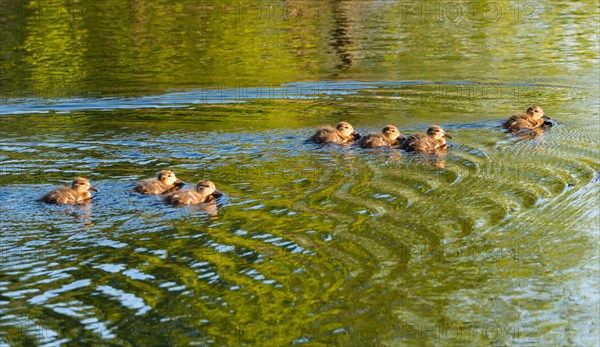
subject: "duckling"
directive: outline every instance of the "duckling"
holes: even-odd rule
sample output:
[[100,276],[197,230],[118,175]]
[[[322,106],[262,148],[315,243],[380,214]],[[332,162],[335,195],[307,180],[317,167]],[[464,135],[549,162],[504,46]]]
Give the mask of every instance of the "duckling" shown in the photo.
[[356,132],[350,123],[346,122],[341,122],[337,124],[335,129],[329,126],[325,126],[318,129],[314,135],[310,137],[307,141],[320,144],[330,143],[347,144],[351,143],[360,138],[360,134]]
[[177,179],[173,171],[168,170],[164,170],[159,173],[156,180],[152,179],[145,180],[139,183],[133,190],[136,192],[143,194],[154,194],[158,195],[167,193],[178,190],[186,184],[182,180]]
[[387,146],[397,146],[406,138],[399,132],[398,128],[392,125],[388,125],[383,128],[382,134],[370,133],[360,139],[357,143],[359,147],[364,148],[373,148]]
[[172,193],[164,198],[166,203],[178,206],[185,205],[194,205],[211,202],[224,194],[217,190],[215,184],[210,181],[200,180],[194,190],[184,190]]
[[405,139],[400,145],[400,149],[404,149],[408,152],[413,152],[437,154],[443,154],[447,148],[445,138],[452,138],[450,135],[446,134],[444,130],[438,125],[432,125],[427,131],[427,133],[414,134]]
[[91,198],[91,194],[90,191],[99,192],[99,190],[91,186],[90,182],[84,178],[78,177],[73,180],[70,187],[68,186],[60,187],[42,196],[38,201],[57,204],[80,204]]
[[502,124],[503,128],[507,129],[513,133],[522,132],[530,132],[529,130],[535,134],[541,133],[540,129],[543,129],[544,126],[552,126],[553,123],[550,117],[546,116],[540,106],[532,106],[527,109],[525,113],[518,113],[513,115]]

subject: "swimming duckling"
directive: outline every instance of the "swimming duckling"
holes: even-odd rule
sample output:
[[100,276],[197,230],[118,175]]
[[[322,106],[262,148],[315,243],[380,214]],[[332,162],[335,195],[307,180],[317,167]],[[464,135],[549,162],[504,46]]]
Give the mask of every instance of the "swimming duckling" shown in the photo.
[[178,190],[186,184],[184,182],[176,178],[175,173],[169,170],[164,170],[159,173],[156,180],[152,179],[145,180],[139,183],[133,190],[136,192],[143,194],[163,194]]
[[513,115],[501,125],[506,129],[514,133],[521,132],[532,132],[539,135],[544,126],[552,126],[553,123],[550,117],[546,116],[540,106],[532,106],[527,109],[525,113],[518,113]]
[[210,181],[200,180],[194,190],[183,190],[175,192],[165,197],[165,202],[176,206],[187,205],[195,205],[210,202],[223,195],[224,194],[217,190],[213,182]]
[[399,132],[398,128],[392,125],[388,125],[383,128],[382,134],[370,133],[360,139],[357,143],[359,147],[364,148],[373,148],[387,146],[397,146],[406,138]]
[[400,145],[400,149],[404,149],[408,152],[413,152],[437,154],[443,154],[447,148],[445,138],[452,138],[450,135],[446,134],[444,130],[438,125],[432,125],[427,131],[427,133],[414,134],[405,139]]
[[77,177],[73,181],[70,187],[66,186],[58,188],[42,196],[38,201],[57,204],[80,204],[91,198],[91,194],[90,191],[99,192],[99,190],[91,186],[90,182],[86,178]]
[[335,129],[329,126],[322,127],[318,129],[314,135],[310,137],[307,141],[320,144],[330,143],[347,144],[351,143],[360,138],[360,134],[356,132],[350,123],[346,122],[341,122],[337,124]]

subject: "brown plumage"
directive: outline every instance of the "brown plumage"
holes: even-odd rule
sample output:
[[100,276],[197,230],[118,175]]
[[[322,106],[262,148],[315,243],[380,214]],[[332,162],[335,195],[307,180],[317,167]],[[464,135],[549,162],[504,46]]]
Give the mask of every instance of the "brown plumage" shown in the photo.
[[443,154],[447,148],[445,138],[452,138],[450,135],[446,134],[444,130],[438,125],[432,125],[427,131],[427,133],[421,133],[412,135],[407,138],[401,143],[400,148],[405,150],[408,152],[413,152],[437,154]]
[[166,203],[178,206],[185,205],[195,205],[210,202],[223,195],[220,191],[217,190],[213,182],[201,180],[199,181],[194,190],[183,190],[172,193],[164,198]]
[[360,139],[357,143],[359,147],[364,148],[373,148],[387,146],[391,147],[399,145],[405,138],[398,130],[398,128],[392,125],[387,125],[382,130],[381,134],[370,133]]
[[532,106],[527,109],[525,113],[518,113],[513,115],[501,125],[506,129],[514,133],[530,133],[539,135],[543,129],[545,125],[552,125],[551,118],[545,115],[541,107],[537,106]]
[[83,203],[90,199],[91,195],[90,191],[98,192],[99,190],[91,186],[88,180],[84,178],[79,177],[74,179],[71,185],[58,188],[48,193],[40,198],[39,201],[57,204],[78,204]]
[[325,126],[318,129],[315,134],[310,137],[307,141],[320,144],[331,143],[345,144],[349,144],[353,142],[361,136],[355,131],[350,123],[346,122],[341,122],[336,125],[336,129],[329,126]]
[[184,182],[176,178],[175,173],[169,170],[159,172],[157,179],[151,179],[145,180],[139,183],[133,190],[136,192],[143,194],[164,194],[172,192],[181,189],[185,184]]

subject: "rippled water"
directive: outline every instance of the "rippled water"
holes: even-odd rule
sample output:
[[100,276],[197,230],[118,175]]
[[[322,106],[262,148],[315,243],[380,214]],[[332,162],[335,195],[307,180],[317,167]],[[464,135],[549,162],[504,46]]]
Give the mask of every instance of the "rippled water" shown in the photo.
[[[0,126],[0,344],[19,345],[353,345],[595,345],[599,337],[599,234],[598,189],[600,182],[598,43],[586,4],[494,3],[529,10],[526,4],[536,4],[536,21],[472,22],[397,20],[405,3],[385,2],[332,2],[319,23],[283,20],[250,27],[253,32],[231,37],[226,29],[232,23],[222,20],[195,50],[176,45],[191,25],[183,12],[197,10],[195,6],[136,5],[140,20],[118,32],[110,32],[112,22],[105,18],[108,28],[95,34],[105,39],[114,36],[114,51],[88,51],[84,63],[96,75],[61,68],[48,75],[32,53],[49,54],[46,61],[53,67],[75,67],[42,49],[25,31],[3,27],[18,44],[22,33],[25,56],[6,56],[2,69],[11,61],[19,67],[2,76],[13,85],[2,96]],[[393,123],[404,133],[422,131],[435,122],[454,137],[447,157],[434,160],[396,151],[304,144],[316,126],[348,120],[363,134]],[[215,207],[171,208],[156,197],[131,193],[134,184],[168,167],[187,183],[210,178],[225,195]],[[535,102],[558,123],[536,139],[514,138],[499,129],[501,120]],[[211,56],[194,64],[208,74],[196,75],[177,59],[171,64],[184,70],[178,76],[166,61],[137,55],[145,46],[126,47],[127,34],[153,38],[148,45],[171,32],[164,28],[179,28],[168,40],[180,58]],[[86,176],[101,190],[87,206],[57,206],[34,202],[40,195],[76,176]],[[254,43],[266,44],[273,61],[222,52],[211,45],[213,35],[247,53]],[[517,50],[534,37],[556,44],[543,56]],[[103,75],[104,60],[119,52],[136,55],[135,64],[120,60],[113,75]],[[53,80],[41,95],[13,88],[30,82],[39,76]],[[65,71],[81,89],[51,89]],[[284,28],[292,39],[266,35],[267,28]],[[169,8],[175,13],[159,22],[153,12]],[[107,82],[116,77],[127,90],[126,96]],[[258,60],[271,72],[263,75],[253,69]],[[293,4],[308,11],[319,6],[310,2]],[[226,66],[235,66],[247,75],[235,76]],[[207,71],[223,77],[216,85]],[[148,32],[141,30],[149,22],[157,26]],[[515,30],[512,40],[506,41],[506,30]],[[236,76],[244,88],[231,87]],[[30,19],[28,30],[41,32]],[[31,65],[16,64],[29,58]]]

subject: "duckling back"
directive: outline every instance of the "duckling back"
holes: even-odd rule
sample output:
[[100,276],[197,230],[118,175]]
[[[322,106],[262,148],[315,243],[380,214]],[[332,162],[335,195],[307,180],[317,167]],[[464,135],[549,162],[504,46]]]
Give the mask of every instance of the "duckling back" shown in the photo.
[[182,190],[180,191],[174,192],[166,196],[163,200],[168,204],[177,206],[190,205],[196,205],[210,202],[215,201],[216,197],[211,194],[208,195],[202,194],[194,190]]
[[390,142],[380,134],[372,133],[370,133],[366,135],[362,137],[361,137],[357,143],[358,146],[362,148],[375,148],[379,147],[390,146]]
[[90,198],[91,194],[88,192],[82,193],[82,197],[77,191],[69,187],[60,187],[46,194],[38,200],[46,203],[63,204],[75,204],[83,201]]
[[166,203],[178,206],[181,205],[194,205],[199,204],[205,202],[207,197],[203,196],[197,192],[192,190],[182,190],[170,194],[166,196],[164,200]]
[[90,182],[86,179],[81,177],[76,177],[73,181],[70,187],[66,186],[55,189],[38,199],[40,201],[48,203],[63,204],[77,204],[82,203],[91,198],[91,191],[100,192],[97,188],[91,186]]
[[438,143],[426,134],[415,134],[408,137],[402,141],[399,148],[404,150],[408,152],[413,152],[428,153],[434,151],[438,147]]
[[164,200],[167,203],[178,206],[185,205],[194,205],[211,202],[223,195],[216,187],[212,181],[200,180],[194,190],[183,190],[172,193],[166,196]]
[[507,120],[502,124],[503,128],[507,129],[512,132],[516,132],[523,129],[533,129],[543,127],[544,123],[544,120],[540,118],[536,119],[532,117],[526,113],[519,113],[513,115]]
[[133,190],[134,191],[143,194],[153,194],[157,195],[169,193],[180,189],[186,184],[177,178],[174,172],[170,170],[162,170],[158,175],[157,179],[151,179],[145,180],[139,183]]
[[174,187],[170,187],[158,180],[150,179],[149,180],[145,180],[139,183],[133,190],[138,193],[151,195],[158,195],[167,193],[171,191]]
[[346,141],[340,134],[337,129],[329,126],[318,128],[315,134],[310,137],[307,141],[310,142],[319,144],[334,143],[344,144]]
[[447,149],[447,145],[444,138],[453,138],[448,134],[438,125],[432,125],[427,131],[427,133],[421,133],[412,135],[407,138],[401,143],[400,148],[410,152],[431,153],[429,154],[443,155]]
[[176,191],[180,189],[184,186],[183,182],[178,180],[173,185],[169,185],[159,180],[152,179],[148,179],[141,182],[135,187],[133,189],[135,192],[148,195],[161,195],[170,193]]

